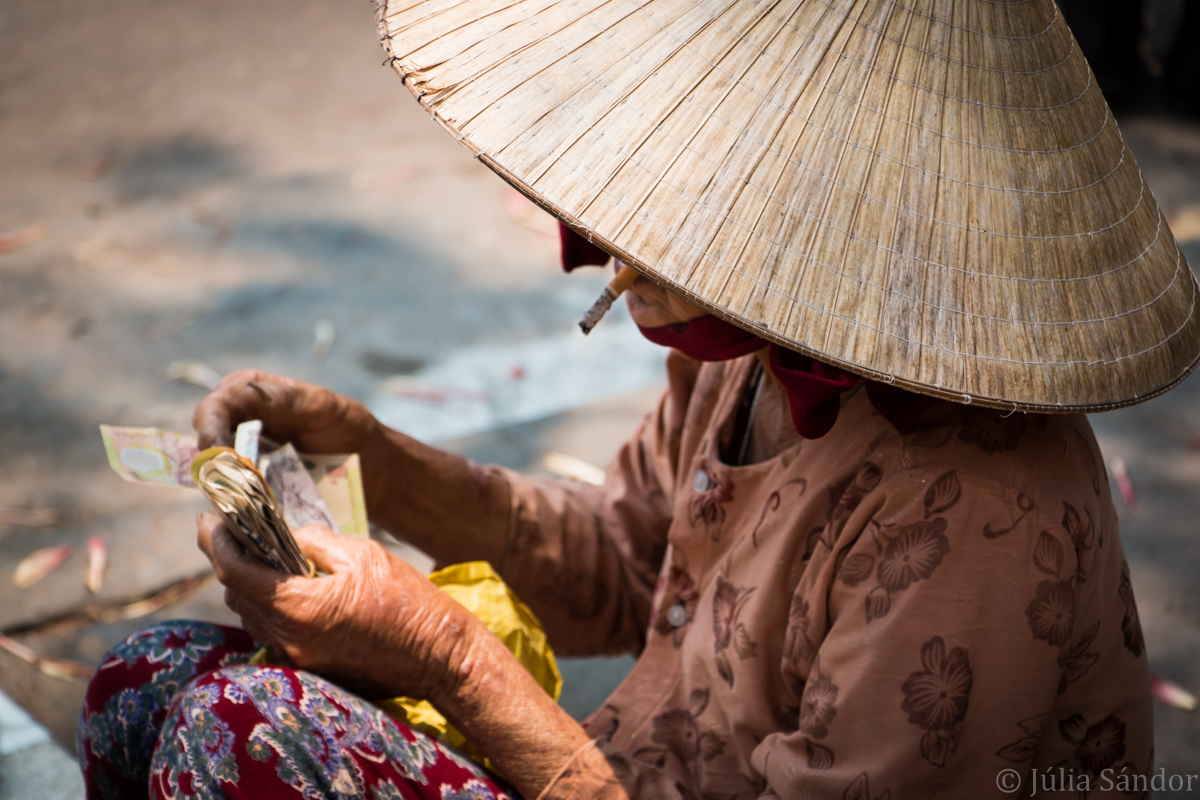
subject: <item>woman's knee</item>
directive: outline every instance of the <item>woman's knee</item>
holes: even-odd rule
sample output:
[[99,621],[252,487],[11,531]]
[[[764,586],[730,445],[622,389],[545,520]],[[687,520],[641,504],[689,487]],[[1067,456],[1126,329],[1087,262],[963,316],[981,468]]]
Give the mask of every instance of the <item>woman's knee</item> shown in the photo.
[[85,772],[96,770],[133,781],[144,781],[158,733],[168,708],[180,690],[197,676],[232,663],[243,663],[252,655],[253,643],[244,631],[204,622],[177,620],[161,623],[131,635],[111,649],[89,682],[81,714],[77,738],[77,752]]
[[220,657],[230,652],[251,651],[254,645],[248,634],[239,629],[209,622],[190,620],[169,620],[132,634],[112,648],[101,663],[101,670],[122,663],[129,668],[142,660],[151,665],[181,666],[187,664],[198,664],[216,654]]
[[119,715],[131,713],[132,705],[138,705],[151,711],[165,709],[179,689],[196,676],[231,663],[240,663],[249,659],[253,643],[244,631],[204,622],[177,620],[161,623],[133,634],[113,647],[102,661],[89,683],[82,712],[84,723],[91,714]]

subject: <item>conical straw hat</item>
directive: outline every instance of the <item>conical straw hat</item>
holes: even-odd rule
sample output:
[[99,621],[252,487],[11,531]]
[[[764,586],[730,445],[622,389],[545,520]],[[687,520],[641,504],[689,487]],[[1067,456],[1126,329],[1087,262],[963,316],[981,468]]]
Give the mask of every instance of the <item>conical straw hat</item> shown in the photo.
[[379,24],[395,68],[425,108],[496,173],[603,248],[708,310],[777,343],[869,377],[960,402],[1043,411],[1100,410],[1143,400],[1173,386],[1190,372],[1200,354],[1194,280],[1124,140],[1083,56],[1051,0],[382,0]]

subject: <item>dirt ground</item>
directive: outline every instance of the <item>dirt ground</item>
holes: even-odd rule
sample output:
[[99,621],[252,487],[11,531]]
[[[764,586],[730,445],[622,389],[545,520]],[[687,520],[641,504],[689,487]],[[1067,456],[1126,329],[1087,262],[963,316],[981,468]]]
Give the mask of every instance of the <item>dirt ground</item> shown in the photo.
[[[193,542],[193,515],[205,505],[192,494],[124,484],[108,469],[96,424],[152,425],[185,433],[203,389],[166,377],[172,361],[199,360],[222,372],[253,365],[321,383],[366,401],[379,396],[389,381],[478,345],[519,348],[568,332],[604,282],[600,275],[562,277],[547,221],[474,160],[425,115],[382,60],[371,2],[214,0],[185,4],[140,0],[6,0],[0,7],[0,234],[46,223],[45,237],[0,259],[0,509],[51,510],[48,524],[0,524],[0,630],[41,653],[92,664],[120,637],[153,620],[181,616],[231,620]],[[1123,459],[1138,494],[1136,508],[1123,508],[1123,532],[1153,670],[1200,693],[1200,448],[1200,379],[1193,378],[1157,401],[1092,418],[1106,456]],[[657,390],[649,383],[640,390],[531,421],[481,431],[448,445],[477,458],[535,470],[546,450],[559,450],[601,465],[649,406]],[[1166,118],[1122,118],[1122,128],[1193,264],[1200,264],[1200,127]],[[53,679],[0,651],[0,686],[71,749],[83,682]],[[1200,773],[1200,720],[1193,714],[1157,706],[1158,764],[1171,773]],[[623,661],[579,663],[567,677],[572,713],[586,714],[628,665]],[[60,543],[74,548],[67,565],[31,589],[17,590],[9,578],[19,560],[36,548]],[[201,582],[180,604],[137,619],[117,619],[125,605],[190,577]],[[90,534],[105,537],[113,560],[102,592],[92,597],[82,585],[85,543]],[[313,359],[314,324],[332,321],[337,336],[327,359]]]

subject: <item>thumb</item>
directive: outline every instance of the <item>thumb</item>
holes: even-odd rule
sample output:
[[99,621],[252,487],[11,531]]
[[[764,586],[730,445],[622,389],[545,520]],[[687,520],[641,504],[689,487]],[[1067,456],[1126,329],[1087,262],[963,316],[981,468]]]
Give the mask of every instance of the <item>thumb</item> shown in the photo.
[[330,574],[348,569],[351,565],[350,547],[354,544],[341,535],[319,525],[307,525],[292,532],[303,554],[312,561],[318,570]]

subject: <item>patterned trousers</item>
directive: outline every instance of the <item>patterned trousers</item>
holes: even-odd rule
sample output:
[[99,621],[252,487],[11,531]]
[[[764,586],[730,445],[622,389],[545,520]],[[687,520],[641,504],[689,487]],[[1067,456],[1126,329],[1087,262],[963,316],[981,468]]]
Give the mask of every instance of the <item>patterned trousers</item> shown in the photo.
[[289,668],[252,666],[246,663],[257,648],[244,630],[200,622],[172,621],[131,636],[108,653],[89,684],[79,726],[77,750],[89,798],[351,798],[367,800],[521,800],[501,779],[439,742],[388,717],[371,704],[310,673]]

